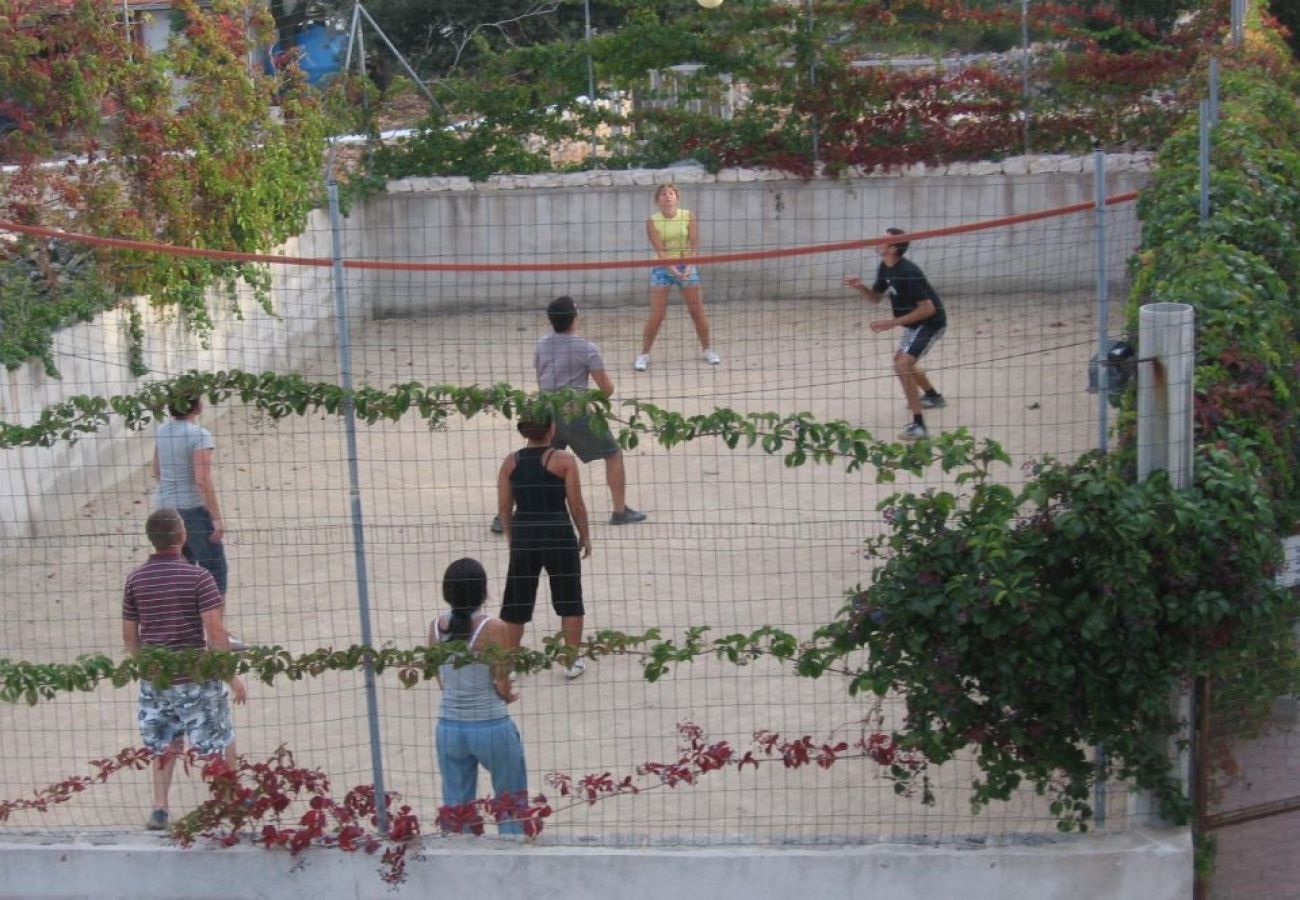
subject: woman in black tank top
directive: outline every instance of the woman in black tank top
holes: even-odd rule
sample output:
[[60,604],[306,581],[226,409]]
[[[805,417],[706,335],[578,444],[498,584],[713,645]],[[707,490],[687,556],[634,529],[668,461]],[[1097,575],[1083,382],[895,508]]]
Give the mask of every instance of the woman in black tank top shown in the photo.
[[511,517],[510,546],[553,546],[567,544],[576,547],[576,537],[571,522],[564,479],[549,470],[547,465],[558,451],[546,446],[534,446],[531,442],[528,446],[514,453],[514,470],[508,475],[514,507]]
[[581,559],[591,556],[590,535],[577,462],[569,453],[549,447],[555,431],[551,422],[520,419],[517,428],[528,441],[527,447],[510,454],[503,462],[498,475],[498,516],[510,547],[510,561],[500,618],[506,625],[514,647],[521,643],[525,626],[532,618],[542,570],[547,573],[552,605],[560,620],[565,643],[574,649],[566,677],[577,678],[585,669],[585,661],[577,656],[585,613],[581,580]]

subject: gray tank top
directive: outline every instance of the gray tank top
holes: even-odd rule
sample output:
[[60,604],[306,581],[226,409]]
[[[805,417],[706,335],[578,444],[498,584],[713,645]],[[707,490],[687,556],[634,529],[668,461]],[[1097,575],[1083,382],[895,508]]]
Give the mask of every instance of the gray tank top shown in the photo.
[[[485,663],[474,663],[458,668],[450,664],[442,664],[439,671],[443,686],[443,693],[439,710],[439,718],[454,721],[487,721],[508,716],[505,700],[496,691],[491,675],[491,667]],[[492,618],[485,615],[474,629],[467,644],[473,650],[483,628]],[[445,624],[441,615],[433,627],[440,643],[452,640],[442,630]]]

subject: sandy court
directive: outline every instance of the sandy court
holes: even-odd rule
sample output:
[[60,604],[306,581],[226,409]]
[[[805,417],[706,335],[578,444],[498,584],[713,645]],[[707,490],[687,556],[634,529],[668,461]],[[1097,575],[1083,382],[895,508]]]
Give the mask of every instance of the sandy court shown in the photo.
[[[548,773],[634,775],[643,762],[675,760],[678,723],[689,721],[745,750],[755,730],[853,741],[870,704],[848,698],[842,678],[803,679],[768,659],[741,667],[705,658],[648,684],[634,658],[601,659],[572,684],[552,672],[526,677],[513,712],[527,747],[531,789],[558,801],[547,840],[613,843],[752,841],[833,841],[1054,832],[1043,805],[1028,796],[971,818],[965,794],[974,770],[962,762],[934,771],[936,806],[897,796],[872,762],[842,761],[828,770],[784,771],[779,764],[708,776],[701,784],[569,808],[543,780]],[[616,528],[607,524],[611,506],[601,463],[583,467],[585,495],[592,513],[594,554],[583,566],[589,628],[680,635],[689,626],[708,625],[715,636],[772,624],[804,637],[835,616],[847,591],[872,577],[861,541],[882,527],[877,503],[894,490],[945,486],[939,471],[878,486],[872,471],[846,475],[842,465],[787,468],[778,458],[704,438],[670,451],[647,442],[627,455],[628,501],[650,514],[647,523]],[[225,509],[231,574],[228,619],[241,639],[301,651],[358,642],[360,633],[345,442],[340,420],[320,413],[274,421],[234,401],[203,417],[217,441],[218,485]],[[729,304],[711,310],[719,368],[703,363],[681,303],[674,300],[647,373],[632,372],[644,310],[584,308],[579,328],[602,348],[620,399],[636,397],[675,410],[808,411],[820,419],[845,419],[890,439],[909,421],[889,362],[899,333],[872,334],[870,306],[839,299]],[[508,558],[503,541],[488,531],[499,460],[521,442],[499,417],[454,418],[434,432],[414,417],[359,429],[358,452],[369,593],[375,642],[404,646],[422,642],[428,621],[442,607],[437,584],[445,565],[459,556],[477,556],[488,569],[496,608]],[[1070,458],[1097,445],[1097,400],[1084,390],[1098,325],[1091,296],[947,296],[950,330],[924,364],[949,404],[926,417],[932,431],[962,427],[1002,443],[1015,460],[1000,476],[1016,482],[1023,462],[1048,453]],[[137,464],[114,486],[78,498],[77,514],[46,523],[36,538],[5,542],[2,655],[45,663],[94,652],[120,657],[120,583],[146,555],[142,521],[150,506],[149,433],[133,437]],[[490,312],[353,324],[355,382],[383,387],[405,380],[533,386],[532,344],[547,328],[543,315]],[[250,703],[236,714],[240,751],[262,759],[283,743],[304,763],[329,772],[339,793],[372,779],[361,676],[332,674],[302,682],[250,685]],[[0,797],[17,798],[136,742],[134,688],[104,688],[38,705],[0,707]],[[408,691],[384,674],[379,693],[385,783],[431,823],[440,799],[432,735],[438,692],[432,682]],[[129,773],[50,812],[16,814],[4,827],[20,831],[136,828],[148,813],[147,777]],[[558,628],[544,588],[527,644]],[[172,798],[177,811],[201,798],[197,779],[180,777]],[[309,377],[336,378],[334,350],[323,346]],[[899,714],[893,702],[883,706],[887,723]]]

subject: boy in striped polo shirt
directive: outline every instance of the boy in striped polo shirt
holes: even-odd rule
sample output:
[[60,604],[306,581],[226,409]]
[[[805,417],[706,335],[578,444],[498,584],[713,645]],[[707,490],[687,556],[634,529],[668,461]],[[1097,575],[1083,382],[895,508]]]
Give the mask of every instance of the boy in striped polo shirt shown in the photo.
[[[123,639],[129,653],[135,656],[142,647],[158,647],[174,650],[197,649],[230,650],[230,637],[224,623],[224,599],[211,573],[183,558],[182,551],[187,537],[184,521],[175,508],[155,510],[147,520],[146,533],[156,552],[126,578],[122,613]],[[197,683],[181,675],[165,688],[158,688],[146,680],[140,680],[138,720],[143,745],[159,756],[153,771],[154,808],[146,826],[159,831],[169,825],[168,795],[177,752],[183,751],[185,738],[200,754],[224,753],[228,763],[235,763],[234,732],[227,695],[227,686],[216,680]],[[237,675],[228,682],[229,696],[237,705],[246,701],[246,688]]]

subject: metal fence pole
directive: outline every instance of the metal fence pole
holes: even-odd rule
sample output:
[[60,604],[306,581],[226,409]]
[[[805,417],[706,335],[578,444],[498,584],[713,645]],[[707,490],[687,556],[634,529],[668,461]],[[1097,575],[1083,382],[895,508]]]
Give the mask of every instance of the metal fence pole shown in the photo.
[[[1154,303],[1142,306],[1139,311],[1139,357],[1137,411],[1138,478],[1142,481],[1157,471],[1166,471],[1173,488],[1181,490],[1191,486],[1193,471],[1193,395],[1195,372],[1195,314],[1192,305],[1180,303]],[[1188,795],[1194,794],[1192,760],[1177,738],[1171,738],[1165,749]],[[1175,691],[1169,701],[1176,717],[1194,729],[1196,712],[1193,698],[1188,691]],[[1156,804],[1149,791],[1133,797],[1132,811],[1150,820],[1157,818]]]
[[[362,644],[368,648],[373,646],[361,494],[360,489],[355,409],[352,397],[352,367],[341,239],[341,216],[337,183],[332,176],[332,155],[327,189],[331,235],[331,254],[340,377],[345,393],[343,408],[348,466],[349,494],[358,603]],[[375,674],[371,659],[364,660],[364,684],[378,825],[380,833],[386,833],[388,825]]]
[[1210,126],[1211,122],[1210,101],[1202,100],[1199,105],[1199,141],[1198,158],[1199,180],[1199,217],[1202,224],[1208,221],[1210,214]]
[[1098,359],[1102,364],[1098,368],[1098,447],[1104,454],[1108,449],[1108,407],[1109,403],[1107,366],[1103,364],[1108,355],[1109,293],[1108,255],[1106,226],[1106,183],[1105,176],[1106,164],[1104,151],[1099,149],[1094,152],[1094,178],[1096,269],[1096,286],[1098,317]]
[[1194,307],[1181,303],[1153,303],[1142,306],[1139,312],[1139,359],[1144,362],[1139,367],[1137,431],[1138,453],[1138,477],[1143,480],[1156,470],[1167,471],[1171,484],[1177,489],[1187,489],[1192,481],[1194,350]]
[[1021,0],[1021,38],[1022,60],[1022,94],[1023,136],[1024,152],[1027,156],[1031,152],[1030,123],[1031,115],[1030,76],[1029,15],[1029,0]]
[[[805,12],[807,27],[809,62],[809,88],[816,87],[816,54],[814,29],[815,21],[812,0],[805,0]],[[820,164],[819,134],[818,117],[814,111],[811,117],[811,147],[814,169]]]
[[[1109,318],[1109,284],[1106,227],[1106,213],[1105,152],[1099,149],[1094,152],[1094,182],[1096,265],[1096,282],[1098,326],[1097,374],[1098,378],[1098,448],[1103,453],[1108,452],[1108,416],[1109,394],[1108,383],[1109,371],[1106,363],[1109,350],[1108,322]],[[1107,799],[1104,775],[1107,758],[1105,744],[1098,744],[1095,748],[1097,778],[1094,788],[1094,819],[1098,829],[1105,826],[1107,815]]]
[[1220,70],[1218,57],[1212,57],[1209,62],[1208,78],[1210,113],[1210,122],[1212,126],[1218,124],[1219,116]]
[[[594,78],[594,67],[591,48],[591,40],[592,36],[590,0],[583,0],[586,67],[588,86],[588,111],[594,114],[596,106],[596,100]],[[597,141],[596,132],[593,125],[590,148],[590,160],[594,167],[597,155]]]

